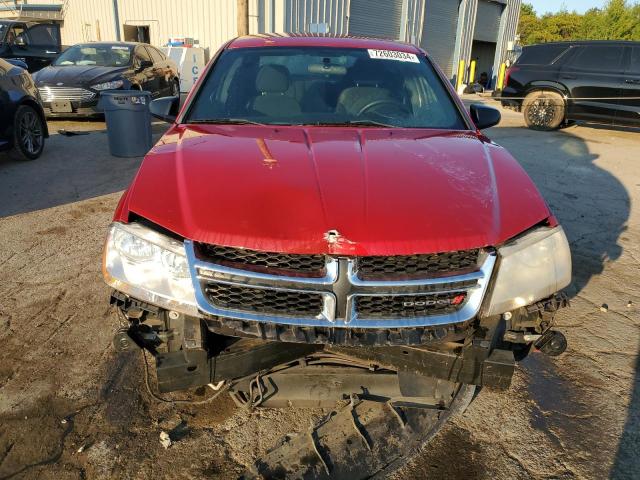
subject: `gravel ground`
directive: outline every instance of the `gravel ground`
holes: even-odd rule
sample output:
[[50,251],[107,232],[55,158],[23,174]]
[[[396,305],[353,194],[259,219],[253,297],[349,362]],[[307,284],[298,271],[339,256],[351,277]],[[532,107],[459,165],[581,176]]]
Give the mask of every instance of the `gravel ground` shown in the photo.
[[[134,175],[141,159],[121,159],[109,156],[103,124],[94,122],[50,122],[51,135],[41,160],[20,164],[0,155],[0,450],[0,479],[153,478],[234,478],[285,434],[304,431],[325,412],[321,410],[259,410],[253,413],[239,410],[225,394],[207,405],[185,407],[153,402],[143,388],[143,361],[139,354],[116,355],[110,343],[118,321],[107,305],[108,289],[101,280],[100,263],[104,234],[120,194]],[[448,478],[542,479],[547,478],[639,478],[640,466],[640,332],[638,262],[640,258],[640,168],[640,133],[581,125],[548,134],[524,129],[521,115],[503,110],[503,123],[487,132],[491,138],[508,148],[529,172],[567,231],[574,257],[574,281],[569,291],[573,307],[560,312],[559,324],[570,345],[565,355],[554,359],[535,354],[520,365],[508,394],[483,390],[464,415],[455,418],[428,444],[391,477],[399,479]],[[158,439],[162,430],[170,432],[175,444],[165,451]],[[67,137],[55,133],[62,128],[90,134]],[[197,390],[191,398],[204,398]]]

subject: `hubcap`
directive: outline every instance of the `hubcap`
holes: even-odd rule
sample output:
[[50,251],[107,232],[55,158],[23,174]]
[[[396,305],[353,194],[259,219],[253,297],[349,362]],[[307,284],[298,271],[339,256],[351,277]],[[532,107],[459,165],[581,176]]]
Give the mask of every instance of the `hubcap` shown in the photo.
[[528,111],[528,118],[533,125],[540,126],[548,126],[552,121],[555,116],[557,107],[554,103],[552,99],[544,98],[540,98],[531,105]]
[[24,113],[20,120],[19,127],[19,136],[23,149],[30,154],[34,155],[39,152],[43,141],[43,131],[40,121],[35,112],[29,111]]

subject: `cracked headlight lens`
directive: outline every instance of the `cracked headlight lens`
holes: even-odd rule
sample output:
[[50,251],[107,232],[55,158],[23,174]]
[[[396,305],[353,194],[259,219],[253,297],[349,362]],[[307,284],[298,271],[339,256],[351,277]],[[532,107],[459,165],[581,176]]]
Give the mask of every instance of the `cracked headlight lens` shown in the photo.
[[136,223],[127,224],[113,223],[110,227],[105,245],[103,271],[106,283],[115,289],[139,299],[161,307],[191,315],[197,315],[197,310],[193,285],[183,243]]
[[571,283],[571,274],[572,266],[569,245],[562,227],[558,226],[553,228],[545,227],[540,227],[506,244],[498,249],[499,263],[497,275],[488,305],[483,311],[484,316],[496,315],[528,305],[552,295]]

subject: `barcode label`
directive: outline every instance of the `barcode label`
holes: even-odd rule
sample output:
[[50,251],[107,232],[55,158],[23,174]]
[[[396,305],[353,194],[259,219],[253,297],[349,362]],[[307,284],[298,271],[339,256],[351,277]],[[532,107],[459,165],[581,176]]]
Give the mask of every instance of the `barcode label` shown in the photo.
[[401,61],[406,62],[419,63],[418,57],[414,54],[405,52],[398,51],[386,50],[368,49],[369,56],[373,59],[380,59]]

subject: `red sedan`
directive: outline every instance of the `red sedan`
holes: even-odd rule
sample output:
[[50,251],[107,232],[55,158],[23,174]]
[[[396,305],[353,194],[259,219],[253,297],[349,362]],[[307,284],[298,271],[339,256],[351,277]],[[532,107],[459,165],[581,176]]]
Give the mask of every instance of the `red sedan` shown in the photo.
[[[121,350],[138,345],[154,354],[161,392],[223,382],[237,401],[267,406],[324,405],[353,394],[382,401],[412,398],[412,405],[449,405],[458,393],[483,385],[508,388],[515,360],[524,358],[533,346],[549,354],[561,354],[567,342],[552,329],[554,313],[567,302],[560,292],[571,281],[571,258],[566,236],[530,178],[510,154],[479,131],[500,121],[499,111],[481,105],[467,111],[442,73],[424,51],[410,44],[354,38],[249,36],[230,41],[216,55],[178,114],[178,98],[157,99],[150,105],[153,114],[173,124],[147,156],[133,182],[120,201],[105,247],[104,275],[129,329],[115,337]],[[407,384],[406,370],[428,381]],[[293,367],[304,368],[305,375],[283,375]]]

